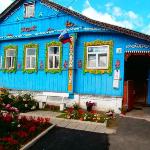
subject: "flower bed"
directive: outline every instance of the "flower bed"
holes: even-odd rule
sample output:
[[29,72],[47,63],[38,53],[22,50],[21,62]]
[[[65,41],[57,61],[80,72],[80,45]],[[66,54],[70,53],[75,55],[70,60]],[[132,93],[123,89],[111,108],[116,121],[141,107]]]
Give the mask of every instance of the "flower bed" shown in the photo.
[[73,107],[70,107],[64,110],[60,116],[57,117],[59,118],[74,119],[84,121],[89,121],[103,123],[108,120],[114,118],[114,113],[113,111],[109,111],[105,113],[106,112],[99,112],[94,110],[90,111],[87,111],[82,109],[77,106],[77,104],[73,105]]
[[25,144],[35,137],[40,133],[50,126],[49,119],[45,118],[46,119],[40,118],[35,119],[31,117],[30,118],[22,117],[19,118],[15,120],[11,119],[13,117],[7,116],[0,119],[0,139],[0,150],[17,150],[21,148],[21,146]]
[[39,118],[41,117],[35,118],[31,117],[19,116],[19,111],[15,106],[14,108],[11,104],[7,104],[3,103],[3,101],[1,97],[0,106],[0,150],[17,150],[21,148],[21,147],[32,139],[40,133],[46,129],[50,126],[50,119],[46,118]]
[[31,111],[37,109],[38,109],[38,103],[35,101],[31,95],[32,94],[24,94],[15,96],[9,93],[10,92],[6,89],[0,88],[0,101],[5,104],[9,104],[13,106],[14,107],[19,108],[17,109],[21,112],[26,112]]

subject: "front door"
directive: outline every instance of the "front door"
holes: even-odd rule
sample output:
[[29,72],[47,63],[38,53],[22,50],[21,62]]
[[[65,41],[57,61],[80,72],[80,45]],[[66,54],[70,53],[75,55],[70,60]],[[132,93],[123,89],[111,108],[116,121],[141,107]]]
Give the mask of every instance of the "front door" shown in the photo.
[[124,84],[124,95],[123,102],[123,106],[127,107],[128,111],[132,110],[134,106],[135,97],[133,96],[135,95],[134,90],[134,81],[132,80],[127,80],[129,81],[125,81]]
[[148,89],[147,84],[148,75],[148,71],[150,67],[150,59],[149,55],[145,54],[135,54],[137,55],[131,53],[130,55],[131,56],[127,58],[125,62],[125,69],[124,94],[123,104],[126,103],[126,106],[127,104],[129,110],[133,109],[134,107],[146,105],[147,99],[147,93]]

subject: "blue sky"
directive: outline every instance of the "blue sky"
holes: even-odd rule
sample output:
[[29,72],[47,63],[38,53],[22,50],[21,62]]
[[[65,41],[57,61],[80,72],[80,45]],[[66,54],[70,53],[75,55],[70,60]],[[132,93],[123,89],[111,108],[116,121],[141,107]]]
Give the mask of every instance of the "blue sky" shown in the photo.
[[[150,35],[150,0],[52,0],[55,2],[62,5],[67,7],[91,18],[97,20],[124,27]],[[0,0],[0,12],[1,12],[9,5],[10,5],[13,0]]]

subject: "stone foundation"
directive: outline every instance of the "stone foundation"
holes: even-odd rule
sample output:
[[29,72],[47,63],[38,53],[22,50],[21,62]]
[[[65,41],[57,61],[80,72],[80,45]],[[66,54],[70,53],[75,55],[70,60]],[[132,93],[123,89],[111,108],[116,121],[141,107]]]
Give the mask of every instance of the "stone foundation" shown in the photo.
[[11,91],[11,93],[15,95],[20,94],[22,94],[29,93],[33,95],[34,99],[38,101],[39,102],[45,102],[49,104],[57,105],[57,106],[61,104],[59,103],[66,103],[66,106],[71,106],[75,103],[77,103],[81,106],[79,107],[86,109],[86,102],[89,101],[93,102],[97,105],[92,108],[95,110],[104,111],[113,110],[117,113],[120,113],[120,109],[122,106],[122,97],[108,97],[104,96],[86,95],[80,95],[76,94],[74,95],[74,99],[69,99],[69,94],[67,93],[63,93],[45,92],[39,92],[21,91]]

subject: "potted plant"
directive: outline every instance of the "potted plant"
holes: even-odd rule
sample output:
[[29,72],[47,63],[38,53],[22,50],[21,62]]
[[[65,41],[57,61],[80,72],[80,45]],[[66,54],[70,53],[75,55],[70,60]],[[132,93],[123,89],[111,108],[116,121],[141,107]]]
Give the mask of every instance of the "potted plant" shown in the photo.
[[96,105],[94,104],[96,103],[89,101],[86,102],[87,111],[90,111],[88,112],[92,111],[92,107]]

